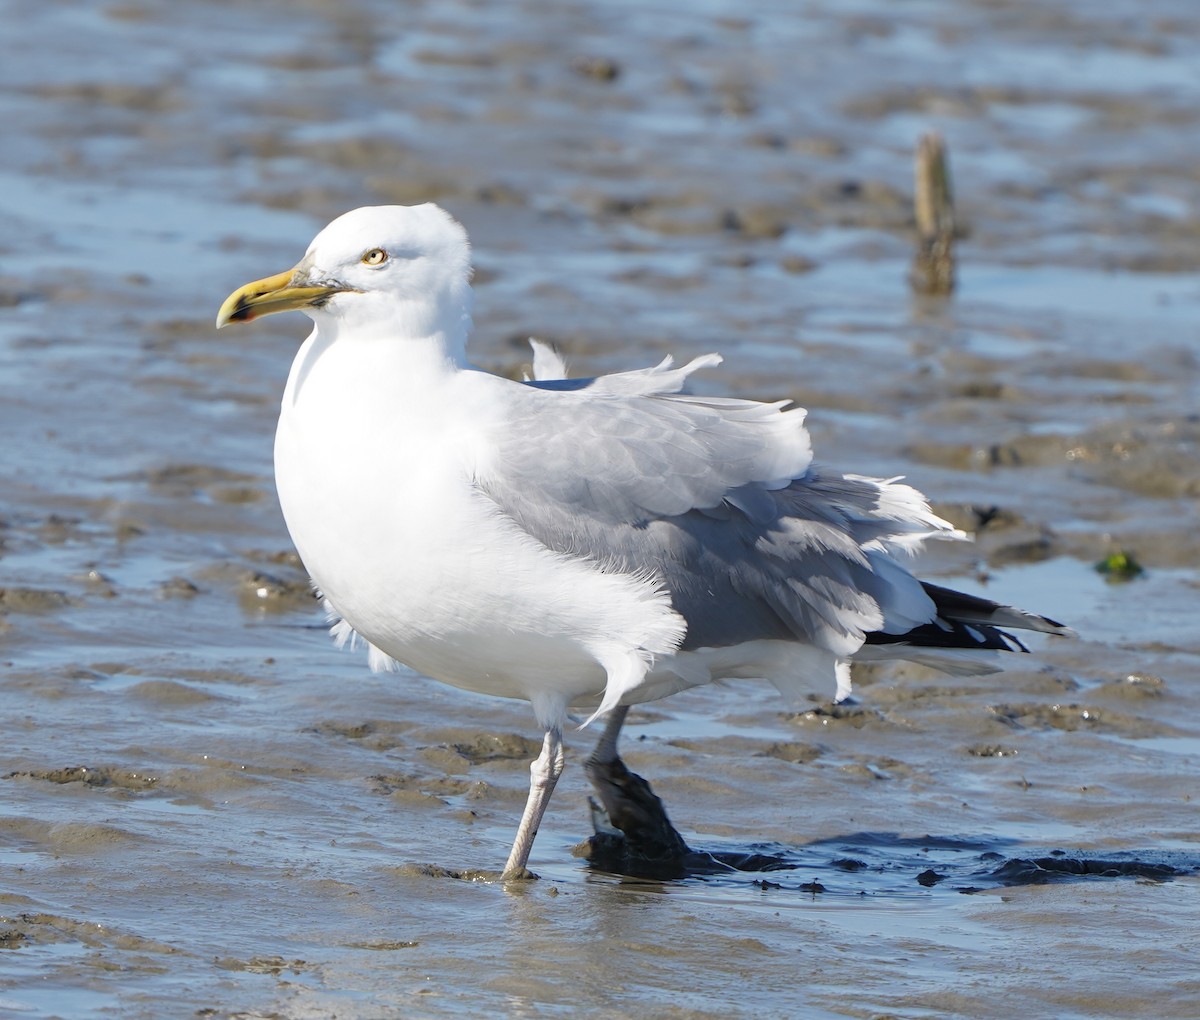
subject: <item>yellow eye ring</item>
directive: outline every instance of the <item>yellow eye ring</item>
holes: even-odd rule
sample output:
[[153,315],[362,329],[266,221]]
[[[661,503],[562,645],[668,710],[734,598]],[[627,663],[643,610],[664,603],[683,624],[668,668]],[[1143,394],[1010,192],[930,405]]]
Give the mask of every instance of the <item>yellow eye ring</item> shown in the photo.
[[363,254],[361,261],[364,264],[370,266],[378,266],[386,262],[389,256],[387,252],[381,248],[372,248]]

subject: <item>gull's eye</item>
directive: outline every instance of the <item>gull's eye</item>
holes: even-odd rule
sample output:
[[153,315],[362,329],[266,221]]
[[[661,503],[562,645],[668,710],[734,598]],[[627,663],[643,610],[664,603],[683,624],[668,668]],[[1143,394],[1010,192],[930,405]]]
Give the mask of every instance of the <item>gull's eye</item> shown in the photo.
[[381,248],[372,248],[363,254],[361,261],[364,264],[370,266],[379,266],[386,262],[389,256],[387,252]]

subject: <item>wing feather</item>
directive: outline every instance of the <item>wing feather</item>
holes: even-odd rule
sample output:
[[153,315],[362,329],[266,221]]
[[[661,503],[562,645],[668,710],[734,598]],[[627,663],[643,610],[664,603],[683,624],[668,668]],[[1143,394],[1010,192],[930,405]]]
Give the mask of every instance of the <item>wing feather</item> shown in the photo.
[[927,537],[965,537],[931,513],[921,494],[897,481],[824,473],[813,468],[803,410],[781,404],[681,394],[690,373],[720,360],[710,355],[675,371],[667,360],[654,368],[584,380],[550,380],[517,387],[503,428],[497,429],[494,457],[476,479],[481,490],[533,537],[553,550],[589,558],[602,569],[655,575],[689,626],[682,648],[721,647],[764,638],[801,639],[843,656],[853,653],[869,631],[905,632],[936,617],[934,602],[913,576],[892,560],[892,553],[909,550]]

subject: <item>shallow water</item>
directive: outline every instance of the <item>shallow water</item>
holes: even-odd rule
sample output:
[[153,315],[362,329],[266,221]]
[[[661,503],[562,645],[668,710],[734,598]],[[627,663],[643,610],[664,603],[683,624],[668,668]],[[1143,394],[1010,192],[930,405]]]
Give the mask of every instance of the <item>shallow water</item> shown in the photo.
[[[0,702],[9,738],[0,757],[0,1014],[27,1017],[870,1016],[1196,1016],[1200,1006],[1195,776],[1200,758],[1200,528],[1200,281],[1200,86],[1193,60],[1200,19],[1190,3],[813,3],[783,15],[778,4],[474,3],[126,3],[10,5],[0,77],[0,417],[6,437],[0,522]],[[907,475],[978,541],[927,550],[923,573],[1064,619],[1080,637],[1039,641],[1003,675],[959,681],[913,667],[863,670],[855,707],[833,711],[823,690],[798,707],[753,684],[690,692],[631,715],[626,760],[652,781],[691,845],[711,853],[772,853],[789,867],[658,882],[599,874],[570,852],[589,831],[580,733],[531,861],[542,881],[515,888],[450,875],[501,866],[522,803],[535,732],[527,706],[492,702],[406,674],[377,676],[330,646],[275,505],[269,457],[275,405],[305,321],[279,316],[246,331],[211,331],[216,308],[232,287],[291,265],[324,221],[356,204],[438,199],[471,231],[478,266],[475,357],[497,371],[520,372],[529,334],[555,340],[580,373],[720,350],[728,360],[702,387],[805,404],[821,461],[852,471]],[[950,302],[909,293],[911,147],[932,127],[947,135],[964,229],[959,290]],[[1092,569],[1115,549],[1133,553],[1146,573],[1122,585]]]

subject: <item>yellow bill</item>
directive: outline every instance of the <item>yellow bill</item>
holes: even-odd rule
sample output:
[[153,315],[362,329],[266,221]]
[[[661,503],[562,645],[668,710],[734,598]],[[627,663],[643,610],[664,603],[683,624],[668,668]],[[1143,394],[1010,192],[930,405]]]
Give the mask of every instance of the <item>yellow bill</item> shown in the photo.
[[313,306],[333,294],[345,291],[344,287],[327,284],[317,285],[307,284],[300,269],[292,269],[276,275],[249,283],[230,294],[219,310],[216,321],[217,328],[236,322],[247,322],[266,315]]

